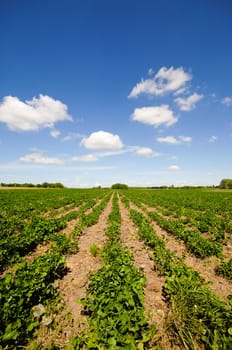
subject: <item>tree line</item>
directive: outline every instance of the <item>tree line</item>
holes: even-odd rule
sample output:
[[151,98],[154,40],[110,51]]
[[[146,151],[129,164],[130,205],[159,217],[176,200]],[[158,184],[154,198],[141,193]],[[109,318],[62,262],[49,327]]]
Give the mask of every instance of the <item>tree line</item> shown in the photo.
[[41,184],[23,183],[24,184],[18,183],[1,183],[1,187],[17,187],[34,188],[62,188],[66,187],[61,183],[60,182],[52,183],[44,182]]

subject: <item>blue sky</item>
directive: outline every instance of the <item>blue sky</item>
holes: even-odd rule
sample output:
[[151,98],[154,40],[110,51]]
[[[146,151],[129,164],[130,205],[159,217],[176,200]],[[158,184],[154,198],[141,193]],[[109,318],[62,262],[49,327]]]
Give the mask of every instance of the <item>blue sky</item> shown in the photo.
[[228,0],[67,0],[1,0],[0,5],[0,34],[1,44],[0,67],[0,182],[37,183],[59,181],[70,187],[110,186],[117,181],[133,186],[176,185],[218,185],[221,179],[232,177],[232,32],[232,3]]

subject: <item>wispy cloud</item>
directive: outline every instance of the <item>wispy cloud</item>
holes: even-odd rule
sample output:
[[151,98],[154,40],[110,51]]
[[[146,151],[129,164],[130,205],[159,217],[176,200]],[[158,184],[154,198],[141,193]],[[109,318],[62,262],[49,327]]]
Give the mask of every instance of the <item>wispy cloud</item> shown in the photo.
[[230,106],[232,105],[232,96],[230,97],[224,97],[221,101],[221,103],[229,107]]
[[34,152],[21,157],[20,156],[20,161],[27,163],[31,163],[49,165],[59,165],[64,164],[64,161],[58,158],[51,157],[47,157],[43,155],[43,153],[38,152]]
[[154,106],[148,107],[136,108],[131,116],[132,120],[156,127],[163,125],[168,127],[176,123],[178,119],[175,117],[173,112],[169,107],[168,105],[161,105],[159,106]]
[[[169,69],[165,67],[160,68],[160,70],[155,74],[153,78],[149,78],[145,80],[143,79],[135,86],[133,88],[128,97],[131,98],[137,98],[139,95],[144,94],[152,96],[162,96],[168,93],[173,92],[185,87],[186,83],[192,79],[192,75],[184,71],[183,66],[175,69],[172,65]],[[151,76],[153,72],[150,68],[149,70],[148,75]]]
[[168,170],[173,171],[179,171],[180,169],[181,168],[177,165],[170,165],[168,168]]
[[60,135],[61,134],[60,131],[56,130],[52,130],[50,133],[50,135],[54,138],[58,138]]
[[218,137],[214,135],[213,135],[209,138],[209,142],[212,143],[216,142],[218,139]]
[[85,136],[79,133],[69,133],[69,134],[65,136],[60,140],[64,142],[69,141],[80,139],[84,138]]
[[171,136],[167,136],[165,137],[159,137],[155,140],[157,140],[157,142],[162,143],[173,144],[190,143],[192,141],[192,137],[188,136],[180,136],[176,138],[177,137]]
[[183,98],[179,97],[175,99],[175,103],[176,102],[178,106],[181,111],[190,111],[196,107],[196,103],[200,101],[203,97],[203,95],[195,93],[193,93],[193,94],[185,98]]
[[51,97],[44,95],[39,95],[39,98],[33,97],[33,99],[24,102],[19,100],[17,97],[9,96],[4,97],[3,101],[0,105],[0,122],[5,123],[10,130],[15,131],[36,131],[42,128],[52,128],[56,122],[61,121],[71,121],[72,119],[67,110],[68,110],[67,106],[59,100],[56,100]]
[[98,160],[99,159],[96,155],[92,154],[86,154],[88,155],[76,156],[72,157],[73,162],[74,161],[87,162],[94,162]]

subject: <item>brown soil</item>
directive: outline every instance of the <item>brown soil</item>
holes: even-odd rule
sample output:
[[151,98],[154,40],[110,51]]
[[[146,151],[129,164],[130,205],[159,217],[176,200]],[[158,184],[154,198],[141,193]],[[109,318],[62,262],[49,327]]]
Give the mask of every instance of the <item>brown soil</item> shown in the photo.
[[49,217],[56,218],[56,219],[62,217],[62,216],[71,213],[69,212],[77,211],[79,210],[81,206],[78,206],[73,208],[72,206],[73,204],[71,203],[56,209],[57,210],[47,211],[44,215],[45,217]]
[[[51,242],[44,242],[40,244],[33,250],[33,251],[23,257],[23,259],[30,263],[33,262],[33,261],[36,257],[41,256],[48,252],[51,246]],[[68,234],[66,235],[70,234],[75,227],[78,221],[75,219],[73,220],[69,221],[67,225],[63,230],[59,231],[59,233]],[[0,274],[0,278],[4,278],[5,277],[7,273],[14,273],[18,265],[17,263],[13,266],[8,268],[1,273],[3,274]],[[79,209],[74,209],[77,210]]]
[[[215,268],[220,264],[220,260],[218,258],[214,257],[207,258],[203,260],[199,259],[187,252],[186,248],[183,242],[179,240],[161,228],[153,221],[152,222],[153,228],[159,237],[164,237],[167,241],[166,248],[175,253],[179,257],[183,255],[185,256],[185,261],[186,265],[194,269],[209,283],[208,288],[212,290],[215,294],[219,296],[226,301],[228,296],[232,293],[232,284],[226,279],[220,276],[216,275]],[[147,210],[151,210],[148,207]],[[137,206],[135,209],[138,210]]]
[[51,246],[51,242],[45,242],[43,243],[38,245],[35,250],[30,253],[22,258],[28,262],[28,263],[32,263],[35,258],[39,256],[41,256],[45,254],[49,251],[49,249]]
[[133,255],[134,259],[134,263],[137,268],[146,276],[145,295],[145,305],[146,313],[151,324],[155,323],[158,326],[161,322],[166,311],[166,305],[162,298],[162,288],[164,284],[164,278],[159,276],[154,270],[154,263],[152,257],[152,253],[145,247],[143,242],[139,240],[138,235],[138,230],[133,224],[129,217],[128,211],[122,204],[119,200],[119,204],[122,221],[121,230],[121,240],[123,245],[129,249]]
[[227,241],[226,245],[224,246],[223,247],[223,257],[226,259],[230,259],[232,256],[232,236],[230,236]]
[[[51,329],[47,329],[46,341],[39,336],[37,341],[42,343],[44,348],[53,341],[64,349],[67,348],[63,345],[68,343],[74,335],[77,336],[83,333],[87,328],[87,316],[83,315],[83,308],[77,301],[85,297],[88,284],[89,275],[101,267],[101,260],[100,256],[94,257],[90,252],[90,247],[95,243],[99,249],[102,249],[106,242],[107,238],[104,231],[107,226],[107,219],[111,210],[112,205],[112,201],[110,200],[102,214],[100,216],[98,223],[84,230],[83,235],[79,237],[78,244],[79,250],[77,254],[71,255],[66,257],[66,264],[68,272],[61,280],[57,281],[57,285],[64,307],[63,313],[56,317],[57,324],[59,324],[58,330],[52,331]],[[69,315],[69,322],[67,319],[67,315]]]
[[133,224],[129,217],[129,213],[120,200],[119,201],[119,206],[122,220],[121,229],[121,239],[122,243],[132,254],[134,258],[134,265],[146,276],[146,282],[144,290],[144,298],[145,314],[150,325],[154,324],[156,328],[154,339],[152,342],[154,346],[158,342],[162,349],[180,349],[177,345],[171,344],[166,327],[167,320],[169,317],[169,311],[166,304],[163,299],[162,294],[162,289],[164,285],[165,278],[158,275],[158,274],[154,269],[154,264],[151,251],[145,247],[143,242],[139,240],[138,233],[138,229]]

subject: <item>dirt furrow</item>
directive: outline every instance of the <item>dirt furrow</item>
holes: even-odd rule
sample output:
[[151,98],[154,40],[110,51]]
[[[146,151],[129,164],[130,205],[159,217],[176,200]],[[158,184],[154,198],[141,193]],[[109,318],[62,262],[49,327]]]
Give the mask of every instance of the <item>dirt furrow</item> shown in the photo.
[[[178,240],[173,236],[162,229],[159,225],[152,221],[152,225],[159,238],[165,238],[167,242],[165,247],[180,257],[183,255],[185,256],[185,264],[195,270],[209,283],[208,287],[217,295],[226,301],[228,296],[232,294],[232,284],[226,279],[220,276],[216,275],[215,271],[215,267],[219,265],[220,261],[217,257],[211,257],[203,259],[204,260],[199,259],[187,252],[186,248],[183,242]],[[133,204],[131,202],[131,208],[141,212],[146,215],[143,211]]]
[[74,204],[72,203],[65,205],[60,207],[56,209],[52,209],[47,211],[42,215],[45,217],[52,217],[57,218],[61,217],[64,213],[66,214],[74,210],[78,210],[79,206],[75,208],[69,208]]
[[104,233],[104,231],[107,226],[107,219],[111,210],[112,205],[112,201],[110,200],[102,214],[100,216],[98,223],[84,230],[83,234],[79,239],[78,244],[79,250],[77,254],[67,256],[67,261],[66,265],[68,269],[68,272],[63,279],[59,281],[58,286],[59,292],[64,303],[66,309],[70,311],[74,322],[73,326],[77,335],[86,328],[86,317],[82,313],[83,307],[77,303],[77,300],[85,297],[88,280],[89,275],[100,268],[101,260],[99,256],[95,257],[90,253],[90,247],[95,243],[99,249],[102,249],[106,242],[107,238]]
[[130,219],[128,210],[127,210],[119,199],[119,206],[122,220],[121,229],[121,239],[122,243],[132,254],[134,258],[134,264],[146,277],[146,282],[144,290],[144,297],[145,313],[148,320],[149,324],[155,324],[156,328],[156,333],[154,339],[156,343],[158,340],[163,349],[178,349],[180,348],[170,343],[166,328],[166,322],[168,318],[169,311],[165,302],[162,297],[162,289],[164,285],[165,278],[158,275],[158,274],[154,269],[154,264],[151,251],[145,247],[143,242],[138,239],[138,229],[135,227]]
[[[69,344],[72,337],[82,334],[87,328],[87,316],[82,314],[83,307],[77,301],[85,297],[88,284],[88,276],[101,267],[101,260],[99,256],[94,257],[90,251],[90,247],[94,244],[100,249],[102,249],[106,242],[107,238],[104,233],[105,229],[107,226],[107,220],[112,207],[112,199],[111,199],[102,213],[99,218],[98,223],[85,229],[83,233],[78,239],[78,253],[66,256],[66,260],[67,274],[60,280],[56,280],[56,286],[62,300],[62,310],[52,317],[55,321],[56,327],[54,329],[43,326],[39,329],[37,340],[36,340],[42,350],[43,349],[47,348],[53,343],[61,349],[69,349]],[[68,234],[73,228],[73,221],[68,228],[66,228],[64,233]],[[77,220],[73,220],[76,224]]]

